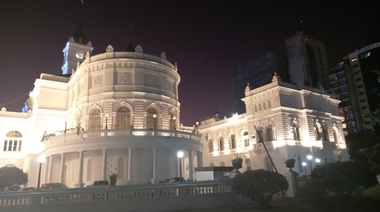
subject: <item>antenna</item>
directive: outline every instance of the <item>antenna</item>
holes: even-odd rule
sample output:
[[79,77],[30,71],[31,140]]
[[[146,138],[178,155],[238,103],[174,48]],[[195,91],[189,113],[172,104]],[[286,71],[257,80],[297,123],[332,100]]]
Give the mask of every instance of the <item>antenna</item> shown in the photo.
[[216,97],[214,101],[215,101],[215,114],[219,113],[218,112],[217,103]]
[[302,19],[300,20],[299,21],[296,26],[296,34],[303,34],[304,33],[304,29],[303,20]]

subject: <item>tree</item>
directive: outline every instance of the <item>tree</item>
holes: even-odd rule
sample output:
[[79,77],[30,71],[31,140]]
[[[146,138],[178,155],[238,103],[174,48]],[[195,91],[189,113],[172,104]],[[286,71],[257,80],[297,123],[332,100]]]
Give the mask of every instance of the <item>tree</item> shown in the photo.
[[376,180],[373,174],[368,167],[363,167],[360,163],[352,161],[346,161],[342,162],[330,163],[314,168],[311,174],[311,179],[307,181],[304,187],[304,191],[310,199],[315,200],[320,200],[327,197],[336,196],[350,196],[356,191],[376,185]]
[[364,208],[368,207],[367,200],[361,198],[360,194],[363,189],[376,185],[376,179],[368,166],[363,166],[362,163],[351,161],[345,161],[343,162],[329,163],[324,165],[315,167],[311,173],[311,177],[301,189],[300,193],[302,197],[304,197],[309,200],[311,204],[318,208],[321,211],[369,211]]
[[257,202],[261,205],[267,207],[270,203],[274,195],[280,192],[288,189],[288,183],[284,175],[274,172],[268,171],[261,169],[257,170],[248,170],[241,174],[236,176],[233,180],[232,185],[233,190],[250,199]]
[[353,134],[350,134],[345,137],[346,143],[348,148],[348,152],[350,156],[350,159],[359,162],[367,163],[368,161],[367,157],[360,152],[361,149],[372,147],[380,143],[380,135],[372,131],[365,130],[367,131],[361,131],[357,133]]
[[243,162],[242,158],[236,158],[232,160],[232,164],[233,168],[234,169],[236,173],[240,173],[239,170],[241,167],[242,169],[242,160]]
[[370,147],[359,150],[359,152],[363,154],[368,160],[368,162],[370,165],[371,170],[375,172],[376,174],[380,174],[380,144],[378,144],[371,147]]
[[15,186],[19,186],[27,183],[28,181],[28,174],[23,172],[22,170],[16,167],[7,167],[9,166],[0,168],[0,190],[7,190],[12,187]]

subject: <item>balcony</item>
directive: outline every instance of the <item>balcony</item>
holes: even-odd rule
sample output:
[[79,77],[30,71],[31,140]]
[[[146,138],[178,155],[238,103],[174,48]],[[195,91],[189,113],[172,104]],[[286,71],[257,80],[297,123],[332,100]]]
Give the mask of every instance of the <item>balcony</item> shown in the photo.
[[155,129],[104,129],[100,130],[94,130],[82,131],[78,132],[68,131],[65,134],[63,131],[52,134],[45,135],[42,141],[43,141],[45,145],[50,146],[61,143],[65,143],[65,144],[77,142],[79,139],[84,141],[89,140],[97,140],[106,138],[107,139],[121,137],[135,137],[133,138],[142,137],[147,137],[172,138],[189,139],[194,141],[201,142],[199,135],[186,131],[173,130]]

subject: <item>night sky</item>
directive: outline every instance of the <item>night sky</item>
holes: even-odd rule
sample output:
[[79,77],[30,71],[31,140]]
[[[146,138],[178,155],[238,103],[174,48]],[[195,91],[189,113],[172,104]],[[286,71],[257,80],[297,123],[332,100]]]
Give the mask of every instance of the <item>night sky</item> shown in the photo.
[[82,11],[83,30],[93,44],[93,54],[103,53],[109,43],[118,51],[124,51],[131,40],[134,45],[141,45],[145,53],[158,56],[162,52],[166,53],[168,62],[177,62],[181,79],[179,94],[181,106],[181,122],[185,125],[191,125],[213,115],[217,111],[220,115],[230,117],[234,112],[233,85],[233,72],[251,60],[269,51],[284,49],[286,39],[295,34],[297,23],[302,19],[304,23],[304,34],[325,43],[328,59],[331,67],[339,62],[342,57],[367,45],[368,33],[379,28],[380,20],[375,1],[315,1],[311,0],[293,1],[220,0],[216,1],[204,0],[175,0],[134,0],[83,0],[84,4],[79,0],[0,0],[0,107],[6,107],[8,111],[20,111],[29,93],[33,89],[35,80],[43,73],[60,75],[63,58],[62,50],[69,38],[73,34]]

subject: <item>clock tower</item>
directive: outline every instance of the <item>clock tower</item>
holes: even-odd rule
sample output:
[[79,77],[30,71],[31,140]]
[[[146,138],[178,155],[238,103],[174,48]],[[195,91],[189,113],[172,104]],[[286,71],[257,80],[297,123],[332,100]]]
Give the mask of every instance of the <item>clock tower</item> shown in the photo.
[[76,68],[78,62],[82,62],[85,58],[85,56],[87,52],[91,52],[93,48],[91,43],[87,37],[82,30],[81,23],[79,20],[76,30],[73,35],[69,38],[69,40],[63,50],[63,55],[64,59],[63,60],[62,71],[62,75],[69,75],[73,72],[71,71]]

